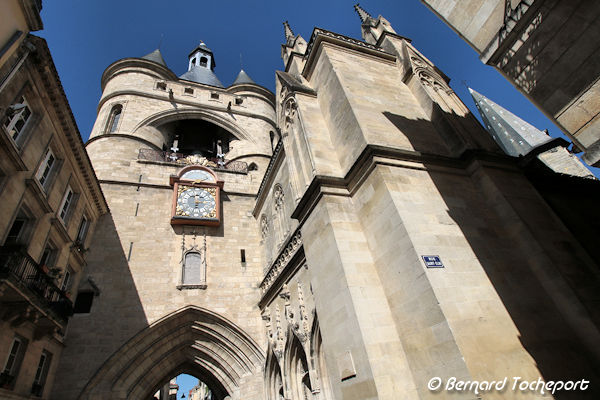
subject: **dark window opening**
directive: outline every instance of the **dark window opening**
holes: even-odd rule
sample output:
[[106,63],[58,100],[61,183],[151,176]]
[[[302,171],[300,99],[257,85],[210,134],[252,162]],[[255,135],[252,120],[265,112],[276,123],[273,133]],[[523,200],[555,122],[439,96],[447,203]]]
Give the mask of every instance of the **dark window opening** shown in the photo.
[[214,92],[212,92],[211,95],[211,99],[219,99],[219,94]]
[[74,307],[74,313],[90,313],[94,297],[94,292],[80,292],[77,296]]
[[235,102],[236,105],[241,105],[243,102],[243,98],[239,97],[236,97]]
[[117,130],[122,111],[122,107],[121,105],[117,105],[112,108],[111,112],[108,126],[109,128],[109,133],[115,132]]
[[258,169],[258,167],[256,163],[252,162],[253,163],[250,163],[248,167],[248,171],[257,171]]
[[193,58],[191,61],[192,66],[196,65],[196,58]]
[[184,91],[185,94],[193,94],[194,92],[195,91],[191,88],[185,88]]
[[205,57],[201,57],[200,60],[200,66],[205,67],[207,66],[208,59]]
[[211,159],[215,159],[219,153],[224,155],[224,159],[230,150],[230,142],[236,138],[226,130],[210,122],[202,120],[178,120],[163,125],[159,127],[166,139],[172,146],[177,139],[176,152],[185,156],[192,155],[197,155]]
[[240,252],[241,258],[241,262],[244,263],[246,262],[246,256],[245,249],[241,249]]
[[52,244],[48,243],[45,248],[39,263],[41,265],[50,268],[54,266],[55,258],[56,260],[57,250]]
[[167,86],[165,82],[164,82],[157,82],[156,87],[156,88],[160,90],[165,90],[166,92]]

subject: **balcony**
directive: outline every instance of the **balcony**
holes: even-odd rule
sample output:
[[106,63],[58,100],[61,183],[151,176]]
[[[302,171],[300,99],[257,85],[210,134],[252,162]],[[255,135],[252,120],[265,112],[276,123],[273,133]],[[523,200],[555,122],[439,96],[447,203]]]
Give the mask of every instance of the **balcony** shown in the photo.
[[73,305],[67,294],[56,286],[53,279],[20,247],[0,247],[0,298],[0,302],[10,307],[1,317],[16,326],[28,320],[36,325],[36,335],[50,335],[63,329],[72,313]]
[[248,163],[240,161],[214,158],[209,158],[199,155],[195,155],[148,149],[139,149],[138,160],[157,162],[164,162],[182,165],[200,165],[219,171],[219,170],[246,174],[248,171]]

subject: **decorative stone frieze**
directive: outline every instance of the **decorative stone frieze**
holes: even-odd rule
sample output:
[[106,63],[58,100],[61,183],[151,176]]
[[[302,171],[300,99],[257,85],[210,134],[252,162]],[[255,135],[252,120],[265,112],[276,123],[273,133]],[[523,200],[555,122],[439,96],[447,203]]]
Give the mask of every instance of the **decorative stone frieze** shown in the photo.
[[268,272],[260,285],[261,293],[264,294],[269,289],[280,274],[282,270],[286,267],[288,263],[302,245],[301,232],[297,231],[288,242],[284,249],[269,269]]

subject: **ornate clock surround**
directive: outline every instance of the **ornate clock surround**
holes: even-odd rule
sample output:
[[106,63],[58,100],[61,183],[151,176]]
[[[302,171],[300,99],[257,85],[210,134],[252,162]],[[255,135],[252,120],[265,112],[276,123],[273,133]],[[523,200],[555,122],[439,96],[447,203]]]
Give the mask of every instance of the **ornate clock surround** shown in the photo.
[[217,226],[221,224],[222,211],[220,193],[224,182],[218,180],[216,174],[208,168],[197,165],[191,165],[184,168],[176,175],[171,175],[169,181],[170,185],[173,186],[173,193],[171,219],[171,225],[194,225]]

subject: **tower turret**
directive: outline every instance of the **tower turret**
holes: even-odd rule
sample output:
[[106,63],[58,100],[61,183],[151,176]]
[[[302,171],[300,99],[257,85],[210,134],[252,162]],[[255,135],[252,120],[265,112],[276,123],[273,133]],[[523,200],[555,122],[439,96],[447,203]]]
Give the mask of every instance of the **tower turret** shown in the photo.
[[377,44],[384,33],[391,33],[395,35],[397,34],[387,19],[380,15],[376,18],[373,17],[357,3],[354,7],[361,20],[361,30],[363,39],[370,44]]
[[191,81],[212,86],[223,87],[223,85],[213,71],[216,65],[213,53],[202,40],[200,43],[189,55],[188,71],[179,77],[179,78]]

